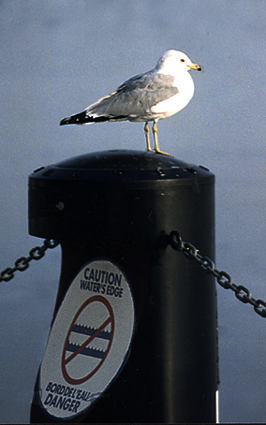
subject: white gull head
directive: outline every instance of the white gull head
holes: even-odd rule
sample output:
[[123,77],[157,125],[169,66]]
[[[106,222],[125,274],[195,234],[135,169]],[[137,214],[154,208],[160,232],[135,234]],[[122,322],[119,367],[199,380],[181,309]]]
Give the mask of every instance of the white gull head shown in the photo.
[[159,73],[167,75],[170,75],[175,77],[181,73],[186,72],[192,69],[199,71],[201,71],[201,67],[199,65],[195,64],[189,59],[187,55],[179,51],[175,50],[169,50],[159,59],[154,69]]

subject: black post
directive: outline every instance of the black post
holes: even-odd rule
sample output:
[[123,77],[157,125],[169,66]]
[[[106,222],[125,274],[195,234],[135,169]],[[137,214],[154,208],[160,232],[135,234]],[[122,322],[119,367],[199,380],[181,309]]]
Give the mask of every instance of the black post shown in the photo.
[[204,274],[198,265],[172,249],[169,243],[169,233],[176,229],[185,240],[195,245],[202,254],[214,259],[214,175],[203,167],[188,164],[171,157],[139,151],[107,151],[80,156],[35,171],[29,178],[29,233],[37,237],[59,239],[62,249],[62,267],[59,288],[51,332],[36,384],[31,413],[31,422],[79,421],[92,422],[152,422],[167,423],[216,422],[217,363],[216,294],[213,276]]

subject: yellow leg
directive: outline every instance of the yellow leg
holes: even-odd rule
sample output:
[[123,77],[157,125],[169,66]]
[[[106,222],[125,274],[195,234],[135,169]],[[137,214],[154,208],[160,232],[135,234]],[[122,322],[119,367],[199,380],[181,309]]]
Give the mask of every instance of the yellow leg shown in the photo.
[[148,122],[146,122],[144,128],[145,135],[147,147],[146,150],[148,151],[152,151],[150,144],[149,133],[149,129]]
[[154,139],[154,144],[155,148],[154,149],[156,153],[165,155],[169,156],[173,156],[172,155],[165,152],[160,151],[158,144],[157,131],[157,120],[154,120],[154,123],[152,128]]

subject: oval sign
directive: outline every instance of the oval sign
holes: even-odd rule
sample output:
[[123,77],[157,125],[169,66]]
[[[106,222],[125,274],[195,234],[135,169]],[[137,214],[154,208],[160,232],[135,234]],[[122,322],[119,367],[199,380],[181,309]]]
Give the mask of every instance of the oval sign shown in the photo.
[[49,415],[57,419],[70,419],[82,413],[92,405],[118,375],[128,356],[134,328],[134,307],[131,289],[128,281],[122,269],[110,259],[96,259],[84,265],[71,284],[58,312],[51,330],[44,357],[40,370],[39,383],[39,396],[41,405]]

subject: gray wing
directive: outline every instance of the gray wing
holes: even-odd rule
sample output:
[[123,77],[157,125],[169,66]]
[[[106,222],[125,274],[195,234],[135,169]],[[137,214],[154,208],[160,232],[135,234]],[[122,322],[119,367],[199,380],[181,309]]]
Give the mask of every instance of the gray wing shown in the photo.
[[138,116],[142,116],[147,115],[151,107],[162,101],[167,99],[178,93],[177,87],[173,87],[174,78],[168,75],[160,74],[151,71],[144,74],[140,74],[131,78],[119,86],[117,90],[109,95],[101,99],[86,109],[87,115],[107,116],[111,117],[120,116],[126,117],[135,115]]
[[157,74],[159,73],[153,71],[149,71],[149,72],[142,74],[137,75],[131,78],[123,83],[118,87],[117,92],[121,92],[125,93],[125,92],[133,90],[137,88],[142,89],[152,90],[169,89],[173,88],[174,77],[167,75],[161,74]]

